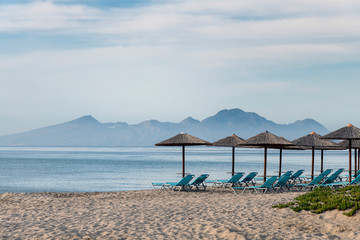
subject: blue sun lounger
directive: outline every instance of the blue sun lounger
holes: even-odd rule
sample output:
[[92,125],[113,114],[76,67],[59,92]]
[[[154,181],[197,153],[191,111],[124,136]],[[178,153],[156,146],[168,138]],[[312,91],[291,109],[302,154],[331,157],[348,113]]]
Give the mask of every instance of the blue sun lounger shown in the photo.
[[192,187],[194,187],[198,190],[200,190],[200,188],[204,188],[203,189],[205,192],[207,185],[206,187],[205,180],[208,178],[209,174],[203,174],[201,175],[197,178],[189,185],[191,190],[192,190]]
[[239,184],[239,180],[242,178],[245,173],[243,172],[239,172],[233,176],[228,180],[216,180],[213,185],[215,187],[231,187],[235,186]]
[[190,174],[191,175],[188,175],[183,178],[178,182],[174,182],[158,183],[152,183],[153,188],[155,189],[155,187],[160,187],[166,189],[170,189],[175,191],[176,190],[190,190],[189,182],[194,178],[194,175]]
[[[360,175],[360,170],[359,170],[354,174],[351,176],[354,178],[359,175]],[[347,180],[348,182],[349,176],[349,175],[345,175],[344,177],[346,182]],[[343,179],[342,181],[344,181]]]
[[240,186],[244,184],[246,185],[244,186],[249,186],[249,182],[250,183],[254,186],[255,186],[255,184],[254,180],[256,176],[259,173],[257,172],[253,172],[249,173],[246,177],[245,175],[244,179],[239,182]]
[[273,176],[271,177],[265,181],[262,185],[258,186],[254,186],[238,187],[232,187],[234,193],[236,194],[236,191],[234,190],[243,190],[242,193],[244,193],[247,189],[249,192],[252,191],[258,193],[259,190],[263,192],[264,195],[268,190],[272,188],[273,184],[274,184],[278,177],[277,176]]
[[294,184],[298,182],[301,183],[302,181],[301,175],[306,171],[304,170],[298,170],[290,176],[290,180],[292,184]]
[[324,186],[324,185],[333,183],[337,180],[335,179],[338,179],[340,175],[344,170],[344,168],[340,168],[327,178],[323,181],[324,182],[319,185],[323,186]]
[[327,169],[318,176],[313,179],[313,180],[308,183],[304,184],[300,184],[292,185],[290,186],[295,187],[301,188],[301,190],[307,189],[310,188],[311,190],[316,187],[319,186],[320,182],[328,175],[331,173],[332,169]]
[[320,186],[323,186],[332,188],[348,186],[359,185],[360,181],[360,176],[359,174],[356,178],[349,183],[350,182],[336,182],[328,184],[324,184]]
[[287,184],[290,179],[291,175],[292,175],[292,171],[288,171],[281,176],[280,177],[276,184],[274,184],[273,188],[276,192],[281,191],[283,191],[283,187],[287,187]]

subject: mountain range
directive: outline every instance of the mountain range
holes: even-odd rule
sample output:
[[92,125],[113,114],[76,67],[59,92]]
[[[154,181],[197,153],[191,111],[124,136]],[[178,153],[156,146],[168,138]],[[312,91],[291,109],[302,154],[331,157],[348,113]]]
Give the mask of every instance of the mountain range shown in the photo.
[[101,123],[91,116],[84,116],[74,120],[67,122],[21,133],[8,135],[0,137],[0,146],[152,146],[156,143],[171,137],[181,132],[185,132],[211,142],[230,135],[235,134],[245,139],[267,130],[279,136],[282,136],[290,140],[300,137],[314,131],[321,135],[329,132],[323,125],[312,119],[299,120],[293,123],[287,124],[278,124],[252,112],[246,112],[240,109],[226,109],[201,121],[189,117],[178,123],[166,122],[162,122],[155,120],[149,120],[136,124],[130,125],[124,122],[110,123]]

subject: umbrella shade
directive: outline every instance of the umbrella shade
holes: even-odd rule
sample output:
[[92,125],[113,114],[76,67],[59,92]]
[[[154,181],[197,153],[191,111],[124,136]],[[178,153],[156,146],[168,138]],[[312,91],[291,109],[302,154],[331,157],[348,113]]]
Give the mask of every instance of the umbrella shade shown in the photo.
[[352,140],[360,140],[360,129],[350,124],[348,124],[348,125],[323,136],[322,138],[327,139],[346,139],[350,141],[348,141],[349,155],[349,181],[350,183],[352,178],[351,161],[352,157],[351,156]]
[[213,146],[232,147],[232,176],[234,176],[235,172],[235,147],[239,144],[243,143],[245,140],[241,138],[234,134],[230,136],[229,136],[212,143]]
[[180,134],[158,143],[154,145],[157,146],[182,146],[182,177],[186,176],[185,175],[185,146],[202,145],[211,145],[211,143],[193,136],[186,133],[180,133]]
[[156,144],[154,145],[156,146],[184,146],[203,145],[211,145],[211,143],[207,141],[203,140],[193,136],[186,133],[182,133],[163,141]]
[[298,146],[300,146],[306,149],[312,149],[313,147],[317,150],[328,149],[339,149],[337,150],[345,149],[341,146],[340,146],[334,142],[330,141],[332,140],[322,139],[320,135],[314,132],[312,132],[312,133],[294,140],[291,142]]
[[248,147],[256,147],[254,148],[263,147],[264,149],[264,182],[266,181],[267,155],[267,149],[270,148],[280,149],[293,147],[295,145],[288,140],[282,137],[279,137],[267,131],[263,133],[261,133],[248,139],[243,143],[242,143],[237,146]]
[[[320,135],[314,132],[312,132],[312,133],[294,140],[291,142],[298,146],[302,147],[306,149],[311,149],[312,151],[312,161],[311,176],[311,180],[313,180],[314,176],[314,166],[315,150],[338,150],[344,149],[344,148],[329,140],[325,139],[321,139]],[[323,159],[321,162],[321,169],[323,169]],[[322,152],[322,157],[323,155],[323,151]]]
[[245,140],[241,138],[234,134],[230,136],[229,136],[212,143],[213,146],[218,146],[231,147],[235,147],[242,143],[244,143]]
[[329,133],[321,137],[321,138],[326,139],[347,139],[356,140],[356,139],[360,140],[360,129],[350,124],[348,124],[348,125],[344,127]]
[[[345,149],[348,149],[349,147],[349,142],[348,140],[344,140],[340,142],[337,144]],[[351,143],[352,148],[359,149],[360,149],[360,140],[352,140]]]
[[279,137],[267,131],[263,133],[261,133],[248,139],[243,143],[242,143],[237,146],[243,146],[262,147],[266,146],[269,148],[274,148],[279,149],[288,146],[294,146],[294,144],[288,140],[282,137]]

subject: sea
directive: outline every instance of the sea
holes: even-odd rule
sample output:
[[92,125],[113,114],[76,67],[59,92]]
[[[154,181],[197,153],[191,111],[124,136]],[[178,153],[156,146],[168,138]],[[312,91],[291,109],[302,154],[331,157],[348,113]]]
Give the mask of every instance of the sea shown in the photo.
[[[11,192],[105,192],[152,189],[151,182],[177,181],[181,179],[182,165],[182,147],[153,147],[0,147],[0,193]],[[227,179],[231,177],[232,155],[232,149],[227,147],[189,146],[186,150],[186,173],[198,175],[205,173],[210,174],[209,179]],[[236,148],[236,157],[235,171],[248,173],[256,170],[260,176],[263,173],[264,149],[252,149]],[[308,176],[311,171],[311,151],[306,151],[283,150],[282,170],[293,170],[304,169]],[[324,168],[330,168],[334,169],[342,167],[348,170],[348,151],[324,151]],[[277,175],[279,164],[279,150],[268,150],[267,175]],[[315,174],[320,172],[320,151],[316,151],[315,162]]]

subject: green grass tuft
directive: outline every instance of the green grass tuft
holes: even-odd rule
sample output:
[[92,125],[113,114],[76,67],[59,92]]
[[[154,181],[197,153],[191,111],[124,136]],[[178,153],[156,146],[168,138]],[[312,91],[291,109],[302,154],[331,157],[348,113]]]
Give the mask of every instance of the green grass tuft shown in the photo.
[[286,208],[295,204],[295,202],[291,202],[289,203],[283,204],[279,204],[272,207],[273,208],[281,208],[279,209],[283,208]]
[[289,207],[293,210],[297,212],[304,210],[310,211],[317,214],[330,210],[338,209],[342,211],[351,210],[342,214],[349,216],[353,216],[360,208],[360,186],[348,186],[346,187],[337,189],[333,189],[322,187],[316,188],[311,192],[302,195],[295,198],[295,201],[283,204],[279,204],[272,207],[275,208],[284,208]]

